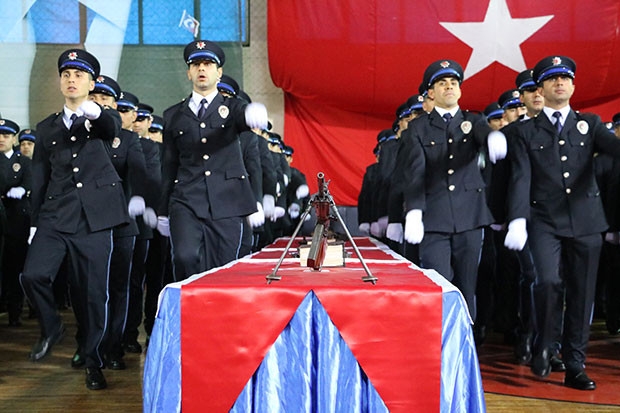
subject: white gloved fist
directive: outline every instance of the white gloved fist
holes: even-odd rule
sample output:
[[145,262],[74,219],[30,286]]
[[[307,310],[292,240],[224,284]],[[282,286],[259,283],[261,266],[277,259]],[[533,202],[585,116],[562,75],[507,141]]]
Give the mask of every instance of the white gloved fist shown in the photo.
[[359,232],[364,235],[369,235],[370,233],[370,223],[362,223],[360,224],[359,225]]
[[381,231],[381,227],[377,221],[370,223],[370,234],[377,238],[381,238],[385,235],[385,231]]
[[140,196],[131,196],[128,206],[128,212],[130,217],[133,218],[140,215],[144,214],[146,208],[144,199]]
[[408,242],[412,244],[420,244],[424,236],[424,227],[422,217],[422,210],[418,209],[413,209],[408,212],[405,219],[404,239]]
[[288,212],[291,219],[295,219],[299,217],[300,213],[300,208],[299,204],[295,203],[292,203],[288,208]]
[[158,219],[156,214],[152,207],[146,207],[143,214],[142,213],[142,218],[145,224],[146,225],[151,228],[156,228],[158,223]]
[[491,224],[490,227],[493,231],[497,231],[495,232],[501,231],[505,229],[505,225],[503,224]]
[[504,134],[500,131],[491,131],[488,136],[487,142],[489,157],[490,161],[495,164],[496,162],[505,158],[507,153],[507,142]]
[[307,185],[303,184],[304,185],[300,185],[296,190],[296,197],[299,199],[301,199],[309,195],[309,188]]
[[379,226],[379,228],[383,236],[385,235],[389,220],[388,221],[388,216],[383,216],[379,218],[377,222]]
[[263,209],[263,208],[260,202],[257,202],[257,212],[251,214],[247,216],[247,221],[249,225],[253,228],[259,227],[260,226],[264,224],[265,220],[265,215]]
[[276,206],[274,210],[274,214],[272,218],[271,219],[272,222],[274,222],[278,219],[284,216],[286,212],[284,208],[280,206]]
[[37,227],[30,227],[30,231],[29,236],[27,242],[30,245],[34,237],[37,230]]
[[268,113],[266,107],[262,103],[254,102],[247,105],[245,111],[245,118],[247,126],[253,129],[258,129],[265,130],[268,126]]
[[156,227],[162,236],[169,237],[170,237],[170,235],[169,218],[164,216],[161,216],[157,217],[157,225]]
[[275,199],[273,195],[271,195],[267,194],[263,196],[263,201],[262,205],[264,213],[266,219],[273,219],[275,211]]
[[102,110],[100,106],[94,102],[89,100],[85,100],[79,107],[77,112],[79,113],[81,112],[86,118],[90,120],[94,120],[98,119],[101,114],[101,110]]
[[522,250],[524,247],[528,237],[526,226],[526,218],[516,218],[509,223],[508,227],[508,231],[505,238],[504,243],[505,247],[511,250]]
[[401,243],[403,240],[403,227],[401,223],[389,223],[386,230],[386,237],[389,239],[398,243]]
[[14,187],[10,188],[6,195],[8,198],[17,199],[22,199],[26,192],[25,188],[24,188],[20,186],[18,187]]
[[605,242],[607,242],[613,245],[619,245],[620,243],[620,237],[618,232],[606,232],[605,235]]

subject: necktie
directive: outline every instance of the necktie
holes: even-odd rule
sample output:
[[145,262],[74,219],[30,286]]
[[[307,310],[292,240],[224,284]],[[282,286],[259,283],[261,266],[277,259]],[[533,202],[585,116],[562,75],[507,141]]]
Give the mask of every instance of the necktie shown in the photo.
[[207,100],[204,98],[203,98],[200,103],[199,111],[198,112],[198,116],[200,119],[204,118],[206,111]]
[[69,128],[71,128],[78,116],[74,113],[70,116],[70,121]]
[[558,134],[561,133],[562,129],[562,125],[561,120],[562,115],[559,111],[555,111],[552,116],[556,119],[555,124]]
[[447,125],[448,124],[449,124],[452,118],[452,115],[449,113],[445,113],[445,114],[441,116],[443,117]]

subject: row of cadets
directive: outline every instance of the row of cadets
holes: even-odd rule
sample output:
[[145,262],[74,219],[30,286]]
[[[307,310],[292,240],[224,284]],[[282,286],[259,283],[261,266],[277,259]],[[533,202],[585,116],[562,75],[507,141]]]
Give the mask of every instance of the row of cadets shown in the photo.
[[[300,216],[310,200],[309,195],[309,189],[306,177],[301,171],[293,166],[293,161],[294,149],[292,146],[284,145],[282,147],[282,153],[290,167],[291,173],[291,179],[287,188],[287,215],[289,219],[289,228],[284,230],[285,235],[291,235],[297,226],[301,217]],[[310,218],[309,214],[306,219]]]
[[164,128],[163,192],[158,211],[158,228],[162,234],[170,235],[175,279],[182,280],[190,276],[227,263],[238,258],[243,234],[243,219],[257,211],[256,201],[243,162],[238,136],[240,132],[255,128],[264,129],[267,125],[267,112],[265,106],[255,102],[247,104],[238,99],[227,99],[218,92],[217,85],[221,78],[225,61],[224,51],[216,43],[205,40],[196,40],[185,46],[183,57],[188,67],[187,76],[192,84],[192,93],[188,98],[164,111]]
[[[21,325],[21,315],[23,307],[24,295],[19,280],[19,276],[23,269],[27,250],[27,243],[30,225],[30,203],[29,196],[32,185],[31,159],[13,148],[20,127],[12,120],[0,118],[0,217],[1,223],[0,246],[2,290],[3,295],[6,300],[9,326],[17,327]],[[20,132],[21,136],[28,134]]]

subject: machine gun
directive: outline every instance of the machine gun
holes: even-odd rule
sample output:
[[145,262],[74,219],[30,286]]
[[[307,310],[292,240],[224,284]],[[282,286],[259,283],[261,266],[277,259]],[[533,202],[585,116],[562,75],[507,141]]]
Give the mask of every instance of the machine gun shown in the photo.
[[[366,273],[362,280],[376,285],[377,278],[372,275],[361,255],[358,248],[353,239],[337,209],[334,201],[328,189],[329,182],[326,182],[323,172],[319,172],[317,176],[318,188],[318,192],[311,197],[311,199],[300,218],[300,220],[276,266],[271,274],[266,276],[268,284],[281,279],[277,273],[288,251],[311,209],[314,207],[317,220],[313,233],[312,242],[307,260],[307,266],[320,272],[328,245],[328,232],[331,220],[340,220],[348,239],[351,243],[355,252],[361,263]],[[333,211],[334,215],[329,214]]]

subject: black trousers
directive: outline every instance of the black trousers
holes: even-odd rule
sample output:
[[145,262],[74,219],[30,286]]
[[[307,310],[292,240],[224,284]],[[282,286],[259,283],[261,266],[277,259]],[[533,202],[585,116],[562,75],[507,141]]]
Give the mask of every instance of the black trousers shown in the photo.
[[537,334],[534,343],[534,352],[538,353],[547,348],[553,347],[553,343],[557,338],[558,326],[562,326],[562,319],[559,319],[557,308],[562,303],[565,293],[565,303],[562,340],[562,356],[568,370],[574,372],[581,371],[585,362],[585,354],[588,341],[595,294],[596,277],[602,241],[599,233],[571,238],[556,236],[543,225],[536,225],[535,222],[528,226],[530,246],[537,274],[533,289],[536,329]]
[[433,269],[455,285],[461,292],[466,300],[471,317],[475,321],[476,315],[475,293],[476,289],[478,268],[483,240],[483,228],[479,228],[459,233],[448,233],[426,232],[419,249],[421,268]]
[[49,336],[59,329],[61,322],[54,297],[52,284],[66,255],[72,268],[69,274],[71,287],[80,292],[74,296],[79,300],[79,305],[74,310],[79,317],[78,321],[83,332],[84,344],[82,349],[86,362],[86,367],[103,367],[103,350],[102,346],[107,327],[108,303],[108,288],[109,266],[112,249],[112,230],[93,232],[88,231],[86,220],[82,220],[76,233],[66,234],[43,227],[39,228],[29,248],[21,281],[26,296],[34,307],[38,310],[42,336]]
[[143,238],[138,238],[135,243],[132,260],[132,266],[130,274],[127,320],[122,339],[123,344],[128,343],[132,343],[137,340],[139,333],[138,329],[142,321],[145,276],[146,272],[146,262],[149,252],[152,240]]
[[215,220],[210,217],[204,219],[197,217],[191,209],[185,205],[177,202],[172,202],[170,208],[170,238],[175,281],[183,280],[191,276],[226,264],[238,258],[242,242],[244,217],[232,217]]
[[9,321],[16,321],[20,318],[23,308],[24,294],[19,281],[19,276],[23,269],[24,264],[28,247],[27,238],[5,235],[4,240],[2,254],[1,276],[2,282],[2,290],[6,298]]

